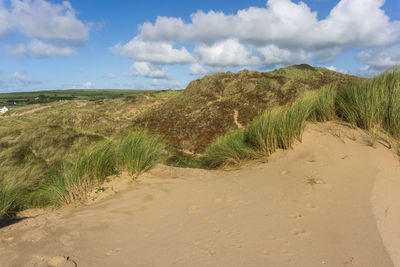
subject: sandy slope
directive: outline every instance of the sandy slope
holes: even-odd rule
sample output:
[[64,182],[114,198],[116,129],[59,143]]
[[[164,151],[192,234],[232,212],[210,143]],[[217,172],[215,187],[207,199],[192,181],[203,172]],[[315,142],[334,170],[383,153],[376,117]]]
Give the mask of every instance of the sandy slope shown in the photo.
[[[321,126],[309,126],[304,136],[303,143],[296,146],[294,151],[277,152],[267,164],[253,163],[239,170],[229,172],[180,169],[158,166],[114,197],[84,207],[67,209],[28,219],[0,229],[0,266],[76,266],[125,266],[339,266],[393,266],[391,258],[400,266],[400,235],[399,231],[400,219],[400,175],[399,160],[388,150],[381,146],[376,149],[366,146],[358,132],[345,131],[339,127],[332,124]],[[357,140],[353,142],[347,136]]]

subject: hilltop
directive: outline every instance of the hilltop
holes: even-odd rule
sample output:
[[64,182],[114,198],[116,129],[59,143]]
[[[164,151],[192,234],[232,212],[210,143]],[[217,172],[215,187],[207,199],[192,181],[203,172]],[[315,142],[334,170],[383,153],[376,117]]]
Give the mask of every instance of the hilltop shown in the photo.
[[[316,100],[326,92],[332,96],[327,103],[328,114],[335,113],[331,103],[336,97],[332,94],[364,79],[306,65],[296,65],[264,73],[246,70],[235,73],[217,73],[191,82],[185,90],[178,91],[168,90],[156,92],[150,92],[109,100],[87,101],[74,100],[33,105],[29,105],[11,110],[0,118],[0,194],[5,193],[5,199],[22,199],[8,203],[1,203],[4,210],[0,210],[0,214],[11,215],[17,211],[25,208],[51,205],[56,206],[79,199],[85,199],[89,190],[108,176],[123,171],[128,171],[135,177],[152,166],[156,162],[163,162],[171,166],[212,168],[232,161],[218,143],[212,145],[217,138],[239,128],[245,128],[259,115],[272,108],[289,106],[307,92],[323,92],[314,95],[308,105],[299,104],[303,114],[295,112],[300,118],[293,118],[298,124],[297,129],[292,129],[296,134],[289,133],[283,148],[292,143],[293,136],[300,137],[304,121],[308,118],[309,108],[317,104]],[[239,153],[239,161],[246,158],[253,158],[252,144],[242,144],[243,131],[233,135],[236,143],[230,144],[229,138],[222,142],[222,146],[234,147],[238,144],[244,147]],[[271,152],[281,144],[275,143],[267,149]],[[215,152],[223,155],[214,161]],[[208,146],[210,150],[205,155],[201,155]],[[335,84],[333,88],[324,88],[329,84]]]
[[362,80],[361,78],[332,71],[325,68],[312,67],[304,64],[287,67],[264,73],[255,71],[243,70],[237,73],[228,72],[224,73],[218,73],[192,81],[182,93],[175,96],[159,105],[155,106],[139,116],[134,121],[134,125],[145,127],[154,133],[158,133],[183,150],[200,153],[214,140],[228,131],[246,126],[250,122],[258,115],[268,108],[285,104],[293,100],[306,91],[317,90],[326,85],[336,83],[339,90],[355,82]]

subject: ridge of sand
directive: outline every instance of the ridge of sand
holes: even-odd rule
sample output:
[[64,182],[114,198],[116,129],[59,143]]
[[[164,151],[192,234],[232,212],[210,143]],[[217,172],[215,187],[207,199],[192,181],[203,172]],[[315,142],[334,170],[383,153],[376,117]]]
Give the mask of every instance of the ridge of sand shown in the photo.
[[358,131],[351,132],[329,125],[309,125],[301,143],[294,150],[277,152],[267,164],[251,163],[238,170],[230,171],[213,171],[173,168],[159,165],[114,196],[87,206],[61,210],[27,219],[0,229],[0,266],[245,266],[380,266],[399,266],[400,239],[397,227],[400,223],[399,190],[399,162],[390,151],[378,145],[376,149],[364,145],[362,134]]

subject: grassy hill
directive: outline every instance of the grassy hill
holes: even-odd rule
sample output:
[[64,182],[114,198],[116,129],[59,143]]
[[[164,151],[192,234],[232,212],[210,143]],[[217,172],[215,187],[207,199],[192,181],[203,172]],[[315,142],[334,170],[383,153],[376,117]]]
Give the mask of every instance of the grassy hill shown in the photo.
[[[306,65],[298,65],[263,73],[245,70],[238,73],[218,73],[191,82],[185,90],[153,92],[109,100],[89,101],[74,100],[24,106],[13,110],[0,117],[0,216],[12,215],[16,211],[27,208],[62,204],[85,198],[87,192],[105,180],[107,176],[123,171],[129,171],[133,177],[150,167],[157,161],[173,165],[211,168],[232,164],[240,164],[243,160],[265,157],[279,148],[288,149],[295,140],[300,140],[306,120],[323,121],[337,119],[370,131],[380,129],[395,139],[400,137],[400,76],[398,71],[371,79],[364,79]],[[192,157],[187,151],[199,153]]]
[[293,100],[306,91],[319,89],[327,84],[336,83],[339,89],[362,79],[357,77],[343,74],[323,68],[312,67],[308,65],[296,65],[263,73],[254,71],[244,70],[237,73],[218,73],[191,82],[183,92],[160,105],[155,106],[137,118],[134,125],[148,128],[152,132],[161,135],[171,142],[183,149],[197,153],[201,153],[209,144],[219,136],[231,130],[248,124],[258,115],[268,108],[285,104]]
[[0,93],[0,106],[5,106],[9,108],[13,108],[26,105],[35,104],[39,104],[48,103],[67,100],[85,100],[92,101],[108,99],[114,99],[122,97],[130,96],[147,93],[148,94],[154,93],[156,91],[140,90],[118,90],[114,89],[110,90],[79,89],[78,89],[73,89],[69,90],[54,90],[44,91],[26,92],[4,93]]
[[161,103],[179,92],[171,91],[160,92],[144,94],[105,101],[68,101],[43,104],[29,105],[11,110],[4,115],[0,117],[0,180],[22,181],[33,188],[39,187],[47,179],[53,175],[62,172],[65,165],[71,164],[92,145],[110,139],[120,134],[128,129],[132,129],[131,122],[135,116],[154,105]]

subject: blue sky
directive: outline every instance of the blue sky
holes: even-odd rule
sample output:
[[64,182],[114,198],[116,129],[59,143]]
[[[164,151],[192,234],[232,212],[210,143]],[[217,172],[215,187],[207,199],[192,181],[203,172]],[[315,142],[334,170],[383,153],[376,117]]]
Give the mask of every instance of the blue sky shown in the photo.
[[372,76],[387,68],[400,64],[400,0],[271,0],[267,1],[255,0],[184,1],[74,0],[67,2],[52,0],[0,0],[0,92],[5,92],[81,88],[152,89],[183,88],[193,79],[218,71],[237,71],[244,68],[266,71],[283,66],[302,63],[326,67],[342,72],[365,76]]

